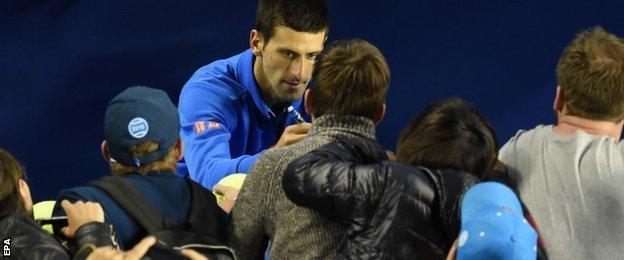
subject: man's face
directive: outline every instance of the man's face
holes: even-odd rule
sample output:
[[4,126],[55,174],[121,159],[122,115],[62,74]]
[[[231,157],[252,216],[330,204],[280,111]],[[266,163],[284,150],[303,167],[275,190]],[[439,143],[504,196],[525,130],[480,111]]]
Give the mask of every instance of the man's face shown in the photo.
[[[252,32],[251,41],[252,49],[256,55],[256,61],[254,64],[254,73],[257,81],[261,89],[263,97],[270,106],[281,103],[294,101],[302,96],[311,77],[314,63],[318,54],[322,51],[326,35],[325,31],[317,33],[299,32],[284,26],[276,27],[272,38],[265,42],[260,34]],[[254,47],[254,37],[258,37],[256,43]]]

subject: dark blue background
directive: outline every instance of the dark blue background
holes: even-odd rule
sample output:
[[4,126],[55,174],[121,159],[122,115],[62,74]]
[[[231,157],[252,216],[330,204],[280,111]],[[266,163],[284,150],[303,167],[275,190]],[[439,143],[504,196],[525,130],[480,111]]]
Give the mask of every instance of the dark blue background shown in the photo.
[[[35,200],[53,198],[59,189],[80,184],[109,173],[99,151],[103,130],[102,122],[106,103],[127,86],[141,84],[165,89],[176,103],[180,88],[196,69],[216,59],[228,57],[248,47],[248,34],[254,23],[255,1],[144,1],[61,1],[9,0],[0,2],[0,147],[12,153],[25,165],[30,178]],[[623,1],[493,1],[384,1],[334,0],[330,2],[332,20],[330,40],[358,37],[377,45],[386,56],[393,74],[386,118],[378,128],[378,135],[383,144],[392,149],[397,136],[413,115],[432,100],[457,95],[473,103],[494,123],[502,144],[519,129],[553,121],[552,104],[556,82],[554,70],[560,52],[578,30],[599,24],[610,32],[624,36]]]

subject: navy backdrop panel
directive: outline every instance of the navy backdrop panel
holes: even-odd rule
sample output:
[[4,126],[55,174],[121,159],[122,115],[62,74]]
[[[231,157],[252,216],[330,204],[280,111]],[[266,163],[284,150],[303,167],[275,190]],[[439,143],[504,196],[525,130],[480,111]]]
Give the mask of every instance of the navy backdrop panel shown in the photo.
[[[25,166],[30,178],[35,200],[53,198],[59,189],[80,184],[109,172],[99,152],[103,131],[102,120],[107,101],[127,86],[141,84],[165,89],[176,103],[181,86],[197,68],[216,59],[228,57],[248,47],[248,35],[254,21],[255,1],[112,1],[63,1],[9,0],[0,2],[0,147],[13,153]],[[556,85],[554,70],[560,51],[579,29],[600,25],[619,35],[624,35],[623,1],[493,1],[388,1],[330,0],[332,22],[329,40],[361,37],[378,46],[385,54],[393,73],[386,118],[378,128],[378,137],[387,148],[393,149],[396,138],[403,127],[417,111],[433,100],[451,96],[459,96],[475,104],[494,124],[502,144],[519,129],[553,121],[552,102]]]

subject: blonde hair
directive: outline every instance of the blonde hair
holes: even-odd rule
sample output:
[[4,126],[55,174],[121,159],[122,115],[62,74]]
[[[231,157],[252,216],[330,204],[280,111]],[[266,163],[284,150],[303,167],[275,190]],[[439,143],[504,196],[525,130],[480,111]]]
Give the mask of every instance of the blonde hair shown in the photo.
[[[169,149],[167,155],[155,161],[137,167],[133,166],[128,166],[115,162],[109,161],[110,168],[114,175],[122,176],[134,172],[142,174],[142,175],[152,171],[159,172],[173,171],[175,170],[178,159],[175,148],[180,139],[178,139]],[[146,141],[136,145],[131,149],[133,156],[138,157],[160,149],[158,143],[154,141]]]
[[557,66],[557,77],[559,85],[563,92],[567,110],[569,114],[589,119],[617,122],[624,118],[624,41],[616,36],[606,32],[601,26],[580,32],[576,37],[564,50]]

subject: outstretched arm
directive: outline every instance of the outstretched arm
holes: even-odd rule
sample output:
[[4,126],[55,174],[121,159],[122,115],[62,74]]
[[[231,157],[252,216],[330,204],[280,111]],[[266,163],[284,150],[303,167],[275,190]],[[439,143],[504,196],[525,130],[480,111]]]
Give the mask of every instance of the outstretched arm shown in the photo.
[[185,149],[185,162],[190,178],[199,183],[207,189],[211,189],[220,180],[231,173],[248,172],[261,153],[232,157],[230,149],[231,132],[236,126],[236,109],[239,109],[236,102],[228,91],[227,85],[215,78],[205,82],[188,82],[181,94],[178,108],[181,122],[181,136]]
[[286,170],[282,183],[286,196],[297,205],[314,209],[323,214],[339,221],[348,221],[350,217],[360,211],[366,211],[374,207],[384,185],[385,179],[385,174],[388,170],[388,163],[379,161],[387,159],[384,152],[374,140],[366,140],[354,139],[332,143],[313,151],[291,163]]

